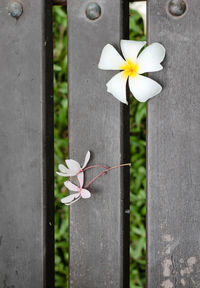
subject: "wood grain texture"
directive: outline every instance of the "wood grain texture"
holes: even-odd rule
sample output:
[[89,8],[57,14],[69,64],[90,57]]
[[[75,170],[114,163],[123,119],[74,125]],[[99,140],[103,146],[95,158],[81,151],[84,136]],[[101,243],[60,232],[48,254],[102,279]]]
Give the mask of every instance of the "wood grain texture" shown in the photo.
[[153,288],[162,287],[166,288],[173,287],[200,287],[200,179],[199,175],[200,167],[200,94],[199,90],[200,76],[199,69],[200,61],[199,57],[200,41],[199,33],[200,21],[199,15],[200,11],[200,4],[198,0],[187,0],[187,13],[179,18],[172,18],[167,11],[167,0],[148,0],[149,24],[149,42],[160,42],[166,47],[167,55],[164,64],[164,70],[151,76],[163,85],[163,92],[148,103],[148,177],[147,181],[148,187],[148,213],[147,217],[148,225],[148,273],[147,288]]
[[[106,92],[106,83],[116,72],[98,70],[97,66],[102,49],[107,43],[113,44],[119,48],[119,39],[128,37],[128,3],[120,0],[98,1],[102,11],[101,17],[95,21],[88,20],[85,15],[85,10],[88,2],[84,0],[71,0],[67,2],[68,14],[68,60],[69,102],[69,135],[70,157],[83,163],[86,151],[92,151],[92,158],[89,164],[102,164],[111,166],[128,161],[129,153],[128,122],[128,107],[122,104],[111,95]],[[93,196],[88,200],[81,200],[70,207],[70,288],[79,288],[128,287],[129,267],[129,234],[128,230],[129,214],[124,213],[129,207],[129,175],[128,168],[114,170],[108,174],[98,179],[90,188]],[[99,173],[98,169],[87,172],[86,182]]]
[[1,40],[0,57],[1,72],[0,77],[0,156],[1,162],[0,187],[0,287],[21,288],[31,288],[54,287],[53,260],[53,213],[54,209],[53,200],[53,109],[52,69],[51,5],[39,0],[32,1],[28,0],[23,2],[24,10],[22,15],[17,21],[8,14],[7,6],[8,1],[2,0],[0,7],[0,36]]

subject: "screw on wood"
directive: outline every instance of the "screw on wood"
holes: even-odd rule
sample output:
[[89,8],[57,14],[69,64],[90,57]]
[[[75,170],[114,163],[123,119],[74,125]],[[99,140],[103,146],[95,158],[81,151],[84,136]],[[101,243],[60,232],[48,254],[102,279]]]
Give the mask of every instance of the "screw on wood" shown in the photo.
[[168,10],[171,15],[177,17],[181,16],[185,13],[186,9],[186,4],[184,0],[170,0],[169,4],[168,5]]
[[21,2],[17,0],[15,1],[13,1],[13,0],[9,2],[8,7],[8,13],[13,17],[17,19],[22,15],[23,11],[23,6]]
[[99,18],[101,14],[101,7],[95,2],[92,2],[88,3],[88,4],[86,8],[86,11],[85,11],[87,18],[91,20],[95,20]]

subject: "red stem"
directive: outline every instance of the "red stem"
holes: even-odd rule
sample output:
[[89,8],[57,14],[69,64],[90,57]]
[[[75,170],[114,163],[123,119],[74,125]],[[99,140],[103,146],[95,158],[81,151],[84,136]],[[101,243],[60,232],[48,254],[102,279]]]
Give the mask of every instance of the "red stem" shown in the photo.
[[87,167],[81,170],[84,171],[85,171],[89,169],[99,167],[107,169],[110,168],[108,166],[98,165],[95,165]]
[[106,169],[100,173],[91,180],[89,182],[86,186],[85,188],[87,189],[95,180],[101,176],[106,174],[108,172],[114,169],[121,167],[128,166],[130,167],[131,165],[131,163],[125,163],[127,164],[122,164],[111,167]]

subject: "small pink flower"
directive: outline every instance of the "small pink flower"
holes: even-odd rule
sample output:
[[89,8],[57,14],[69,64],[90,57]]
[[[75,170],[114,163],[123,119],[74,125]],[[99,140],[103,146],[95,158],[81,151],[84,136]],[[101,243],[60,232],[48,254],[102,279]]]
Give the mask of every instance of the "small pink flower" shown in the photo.
[[58,175],[66,177],[70,177],[77,176],[82,183],[84,179],[83,169],[87,166],[87,165],[90,159],[90,152],[89,150],[86,154],[83,166],[81,168],[81,166],[77,161],[70,159],[65,160],[67,167],[61,163],[58,167],[60,171],[61,172],[56,172]]
[[[56,172],[58,175],[66,177],[71,177],[76,176],[80,185],[77,186],[70,181],[65,181],[64,184],[65,186],[68,190],[76,192],[76,193],[71,194],[61,199],[61,203],[62,203],[68,206],[74,203],[80,199],[83,198],[83,199],[87,199],[91,197],[91,194],[89,190],[87,190],[90,185],[97,179],[102,176],[106,174],[107,172],[120,167],[126,166],[130,166],[130,163],[122,164],[111,167],[106,166],[102,165],[93,165],[86,168],[85,168],[87,165],[90,159],[90,152],[89,150],[86,154],[84,163],[82,167],[80,165],[77,161],[70,159],[65,161],[67,166],[66,168],[63,164],[59,165],[59,170],[62,172]],[[88,184],[83,187],[84,181],[84,172],[89,169],[91,169],[92,168],[104,168],[104,170],[102,171],[92,179],[88,182]]]
[[66,205],[70,205],[74,203],[80,199],[81,198],[86,199],[91,197],[91,193],[86,189],[83,188],[83,186],[82,177],[79,181],[80,187],[79,187],[75,185],[69,181],[64,182],[65,187],[66,187],[71,191],[75,191],[78,193],[75,193],[61,199],[61,202]]

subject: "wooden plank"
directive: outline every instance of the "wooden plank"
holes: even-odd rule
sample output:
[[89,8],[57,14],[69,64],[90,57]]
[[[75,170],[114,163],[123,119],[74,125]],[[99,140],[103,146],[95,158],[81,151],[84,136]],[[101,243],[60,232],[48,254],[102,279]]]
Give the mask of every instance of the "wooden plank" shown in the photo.
[[0,10],[0,36],[1,40],[0,57],[1,72],[0,77],[0,133],[1,139],[0,152],[1,166],[0,181],[1,185],[0,202],[0,217],[1,221],[0,234],[0,287],[40,288],[54,286],[53,258],[53,213],[54,209],[53,200],[53,113],[52,61],[51,20],[51,4],[44,4],[51,1],[31,0],[23,1],[23,15],[17,20],[10,16],[7,9],[8,1],[2,0]]
[[[92,152],[92,159],[90,164],[105,164],[110,166],[127,161],[129,141],[128,134],[129,127],[128,122],[128,107],[121,104],[106,92],[106,83],[114,73],[109,71],[102,71],[97,68],[102,48],[108,43],[114,44],[119,47],[119,39],[128,37],[128,4],[121,0],[97,1],[101,7],[101,17],[94,21],[87,20],[85,12],[88,1],[84,0],[71,0],[67,2],[68,14],[68,49],[69,113],[69,135],[70,157],[82,162],[88,149]],[[129,261],[129,233],[128,226],[130,216],[124,212],[129,208],[129,180],[128,168],[114,170],[107,175],[100,178],[91,186],[92,197],[87,201],[82,200],[71,206],[70,215],[70,287],[77,288],[128,287]],[[89,170],[87,174],[86,182],[97,174],[98,170]]]
[[200,76],[199,69],[200,61],[199,57],[200,41],[199,34],[200,20],[199,16],[200,8],[200,0],[187,1],[187,12],[182,17],[174,18],[167,11],[167,2],[163,0],[148,0],[149,22],[149,43],[159,41],[166,47],[167,55],[163,71],[156,74],[150,75],[164,86],[162,94],[149,101],[148,106],[148,211],[147,219],[148,223],[148,273],[147,288],[162,287],[166,288],[173,287],[200,287],[200,190],[200,179],[199,175],[200,167],[200,99],[199,90]]

